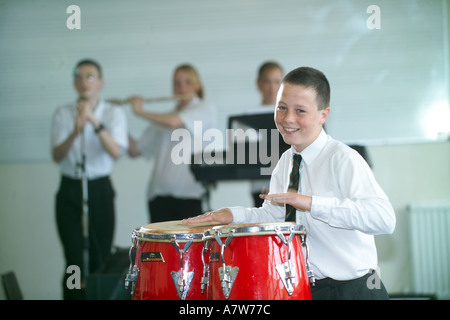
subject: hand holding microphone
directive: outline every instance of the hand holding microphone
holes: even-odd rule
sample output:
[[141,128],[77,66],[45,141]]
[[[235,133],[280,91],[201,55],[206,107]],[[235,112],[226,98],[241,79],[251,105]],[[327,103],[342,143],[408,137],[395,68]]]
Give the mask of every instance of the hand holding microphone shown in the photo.
[[75,120],[75,130],[77,134],[81,133],[83,129],[87,122],[91,122],[94,126],[94,128],[97,128],[99,124],[98,120],[95,117],[93,111],[93,107],[92,107],[87,99],[80,98],[78,101],[77,106],[78,114]]

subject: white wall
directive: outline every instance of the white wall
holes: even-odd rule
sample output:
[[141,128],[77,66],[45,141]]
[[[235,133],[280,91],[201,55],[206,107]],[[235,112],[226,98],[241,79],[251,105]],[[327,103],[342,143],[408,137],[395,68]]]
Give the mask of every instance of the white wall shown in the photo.
[[368,148],[374,164],[373,171],[378,181],[389,197],[396,213],[397,221],[395,232],[390,236],[377,236],[376,240],[379,256],[382,278],[385,282],[388,291],[396,293],[411,293],[413,290],[411,282],[411,247],[409,243],[408,214],[407,206],[413,202],[444,200],[450,198],[450,142],[440,143],[409,145],[383,146]]

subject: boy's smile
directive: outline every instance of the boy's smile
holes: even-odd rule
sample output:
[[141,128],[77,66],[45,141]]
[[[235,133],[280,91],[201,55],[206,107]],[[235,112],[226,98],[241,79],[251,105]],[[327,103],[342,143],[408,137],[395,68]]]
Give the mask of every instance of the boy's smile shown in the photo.
[[294,146],[297,152],[300,152],[312,143],[318,137],[327,118],[330,110],[328,107],[319,111],[316,99],[316,90],[300,85],[296,85],[283,82],[278,93],[275,114],[275,122],[278,130],[287,144]]

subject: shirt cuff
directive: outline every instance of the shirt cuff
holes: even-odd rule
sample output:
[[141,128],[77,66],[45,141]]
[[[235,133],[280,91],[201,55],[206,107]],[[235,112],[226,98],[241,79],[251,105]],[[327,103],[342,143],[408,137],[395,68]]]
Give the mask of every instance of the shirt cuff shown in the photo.
[[313,218],[320,220],[328,224],[331,217],[331,213],[332,203],[330,203],[334,200],[332,198],[316,196],[312,196],[312,200],[311,209],[310,213]]
[[232,224],[241,224],[246,222],[246,215],[245,208],[243,207],[229,207],[228,209],[232,212],[233,220],[231,223]]

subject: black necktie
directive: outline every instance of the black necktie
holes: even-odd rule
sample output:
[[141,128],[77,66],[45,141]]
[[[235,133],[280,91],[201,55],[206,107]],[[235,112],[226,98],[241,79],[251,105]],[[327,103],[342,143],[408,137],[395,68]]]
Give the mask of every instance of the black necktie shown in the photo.
[[[300,176],[299,169],[302,158],[300,154],[294,154],[292,171],[291,171],[289,184],[288,191],[292,189],[293,190],[298,191],[299,186]],[[290,205],[286,204],[286,210],[285,221],[296,221],[296,209]]]

